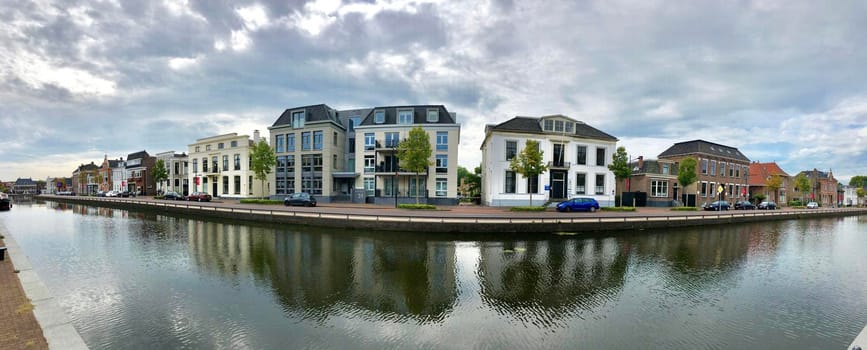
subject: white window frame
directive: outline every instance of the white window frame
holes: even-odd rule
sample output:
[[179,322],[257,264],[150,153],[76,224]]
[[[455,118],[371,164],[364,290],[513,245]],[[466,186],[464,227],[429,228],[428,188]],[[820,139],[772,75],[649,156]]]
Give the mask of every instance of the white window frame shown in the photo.
[[668,198],[668,180],[652,179],[651,182],[651,197],[664,198]]
[[[405,125],[409,125],[413,124],[414,120],[414,115],[413,110],[409,109],[404,109],[402,110],[398,110],[398,123],[396,124]],[[408,117],[408,119],[405,118]]]
[[428,109],[427,112],[426,121],[428,122],[435,123],[439,121],[439,111],[435,109]]
[[436,181],[436,190],[435,195],[439,197],[443,197],[447,196],[447,191],[448,185],[447,187],[448,182],[447,179],[443,178],[437,178]]
[[374,113],[374,122],[377,124],[383,124],[385,121],[385,111],[383,110],[375,110]]
[[301,111],[292,111],[291,114],[291,119],[293,129],[304,128],[306,120],[306,114],[304,110],[299,110]]

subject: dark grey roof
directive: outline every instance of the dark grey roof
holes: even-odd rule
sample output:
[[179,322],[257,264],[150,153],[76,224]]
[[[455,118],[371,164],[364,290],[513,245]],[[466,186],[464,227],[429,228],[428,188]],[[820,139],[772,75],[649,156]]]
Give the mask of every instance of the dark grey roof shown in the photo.
[[281,114],[272,126],[288,125],[292,125],[291,114],[294,111],[304,110],[305,114],[305,123],[320,121],[332,121],[338,124],[342,125],[339,120],[336,110],[324,104],[318,104],[316,105],[305,106],[287,109]]
[[808,170],[799,172],[798,175],[803,175],[807,177],[812,177],[815,173],[819,178],[824,179],[828,179],[829,177],[829,173],[827,172],[819,171],[815,169],[813,170]]
[[36,186],[36,182],[34,181],[30,178],[18,178],[15,183],[15,186]]
[[[412,105],[410,106],[382,106],[371,109],[361,122],[361,125],[391,125],[398,124],[397,121],[398,110],[413,109],[413,124],[456,124],[454,116],[442,105]],[[438,122],[427,122],[427,109],[436,108],[439,112]],[[385,110],[385,119],[384,123],[375,123],[374,116],[377,110]]]
[[750,162],[750,160],[740,152],[737,148],[718,144],[702,140],[694,140],[677,143],[667,149],[658,156],[660,158],[670,157],[693,154],[702,154],[738,160],[746,162]]
[[89,164],[83,164],[79,166],[76,170],[77,171],[90,171],[97,170],[99,167],[92,162]]
[[121,162],[120,160],[108,160],[109,166],[110,168],[114,168],[118,167]]
[[[488,130],[497,131],[512,131],[516,132],[541,134],[545,133],[542,128],[541,123],[541,118],[527,117],[516,116],[516,117],[494,126],[490,126]],[[575,123],[575,129],[574,136],[595,139],[611,141],[617,141],[617,138],[585,123],[579,121]],[[555,134],[564,134],[558,132]]]
[[[658,160],[643,160],[641,168],[636,169],[638,162],[636,161],[629,163],[629,167],[633,169],[633,175],[638,174],[657,174],[662,175],[662,168]],[[670,165],[669,174],[667,175],[678,175],[678,165],[673,163],[666,163]]]
[[136,152],[128,155],[127,159],[129,160],[138,159],[142,159],[146,158],[150,156],[147,152],[143,150],[143,151]]

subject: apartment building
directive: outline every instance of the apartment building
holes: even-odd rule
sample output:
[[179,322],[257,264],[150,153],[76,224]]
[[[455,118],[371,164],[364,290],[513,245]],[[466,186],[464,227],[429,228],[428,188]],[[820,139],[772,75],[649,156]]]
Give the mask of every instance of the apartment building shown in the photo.
[[145,150],[129,154],[125,163],[126,188],[129,192],[140,195],[147,195],[151,196],[156,194],[155,182],[151,172],[155,164],[156,158],[150,155]]
[[[514,206],[531,205],[541,205],[551,200],[561,200],[580,195],[596,199],[601,206],[614,206],[615,177],[608,168],[615,150],[617,138],[585,123],[562,115],[551,115],[537,118],[518,116],[496,125],[488,125],[485,129],[485,138],[481,147],[483,153],[482,170],[482,203],[491,206]],[[516,173],[510,169],[510,161],[522,151],[529,139],[537,141],[543,154],[543,162],[547,164],[548,170],[539,176],[527,178]]]
[[160,152],[155,156],[157,160],[162,160],[166,169],[167,179],[157,184],[158,191],[164,192],[167,191],[172,191],[180,193],[184,195],[189,195],[189,190],[188,157],[186,153],[175,153],[175,151]]
[[661,160],[668,160],[677,164],[686,157],[694,157],[697,161],[697,182],[682,190],[681,200],[688,206],[696,205],[700,206],[705,203],[709,203],[721,198],[730,202],[748,199],[748,179],[750,160],[735,147],[728,146],[701,140],[693,140],[674,144],[657,157]]
[[262,181],[255,179],[255,175],[250,168],[250,159],[253,145],[261,140],[257,129],[252,139],[247,135],[240,135],[232,133],[202,138],[193,143],[188,145],[188,160],[190,167],[187,176],[189,192],[206,192],[215,197],[234,198],[260,197],[269,192],[272,186],[270,180]]

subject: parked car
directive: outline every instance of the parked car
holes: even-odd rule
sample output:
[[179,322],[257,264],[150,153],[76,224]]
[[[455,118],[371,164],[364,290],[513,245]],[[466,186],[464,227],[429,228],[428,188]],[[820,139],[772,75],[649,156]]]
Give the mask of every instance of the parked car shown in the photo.
[[808,202],[806,206],[807,209],[817,209],[819,208],[819,204],[816,202]]
[[97,198],[98,197],[104,197],[106,196],[106,192],[101,190],[96,193]]
[[300,192],[298,193],[294,193],[288,197],[284,198],[284,205],[287,206],[295,205],[299,205],[307,207],[315,207],[317,203],[315,198],[309,194],[305,192]]
[[582,197],[577,197],[566,201],[561,202],[557,204],[556,209],[561,212],[582,211],[587,211],[594,212],[600,208],[599,204],[596,200],[592,198]]
[[201,201],[209,202],[212,200],[212,196],[210,194],[203,192],[194,192],[189,195],[185,198],[189,201],[196,201],[203,202]]
[[728,211],[731,205],[726,201],[715,201],[710,203],[703,206],[704,210],[709,211]]
[[106,198],[107,197],[118,197],[120,193],[120,192],[115,190],[111,190],[105,193]]
[[126,191],[121,191],[118,196],[126,198],[126,197],[130,197],[130,192],[125,190]]
[[170,200],[168,199],[175,200],[184,200],[185,198],[184,196],[177,192],[171,191],[166,191],[163,195],[163,199]]
[[737,210],[755,210],[756,206],[750,202],[748,201],[737,201],[734,205],[734,209]]
[[760,203],[757,207],[758,209],[763,210],[773,210],[777,209],[777,205],[775,202],[769,201],[765,201]]

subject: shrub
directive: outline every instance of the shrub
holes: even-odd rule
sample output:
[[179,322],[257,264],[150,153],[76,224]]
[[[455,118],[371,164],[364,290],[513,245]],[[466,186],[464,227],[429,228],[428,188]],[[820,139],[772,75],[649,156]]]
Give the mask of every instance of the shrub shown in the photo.
[[622,212],[632,212],[636,211],[636,207],[629,207],[623,206],[625,207],[602,207],[599,209],[603,211]]
[[673,207],[669,209],[672,211],[695,211],[699,209],[695,207],[681,206],[683,207]]
[[512,207],[511,206],[510,211],[521,212],[544,211],[548,208],[541,206],[515,206],[517,207]]
[[792,209],[806,209],[806,206],[799,205],[797,206],[791,206]]
[[276,205],[283,204],[283,200],[258,199],[241,199],[240,202],[242,204],[261,204]]
[[428,204],[400,204],[399,203],[398,208],[402,209],[421,210],[433,210],[437,209],[436,206]]
[[799,199],[795,199],[788,202],[788,205],[792,207],[800,206],[804,206],[803,205]]

